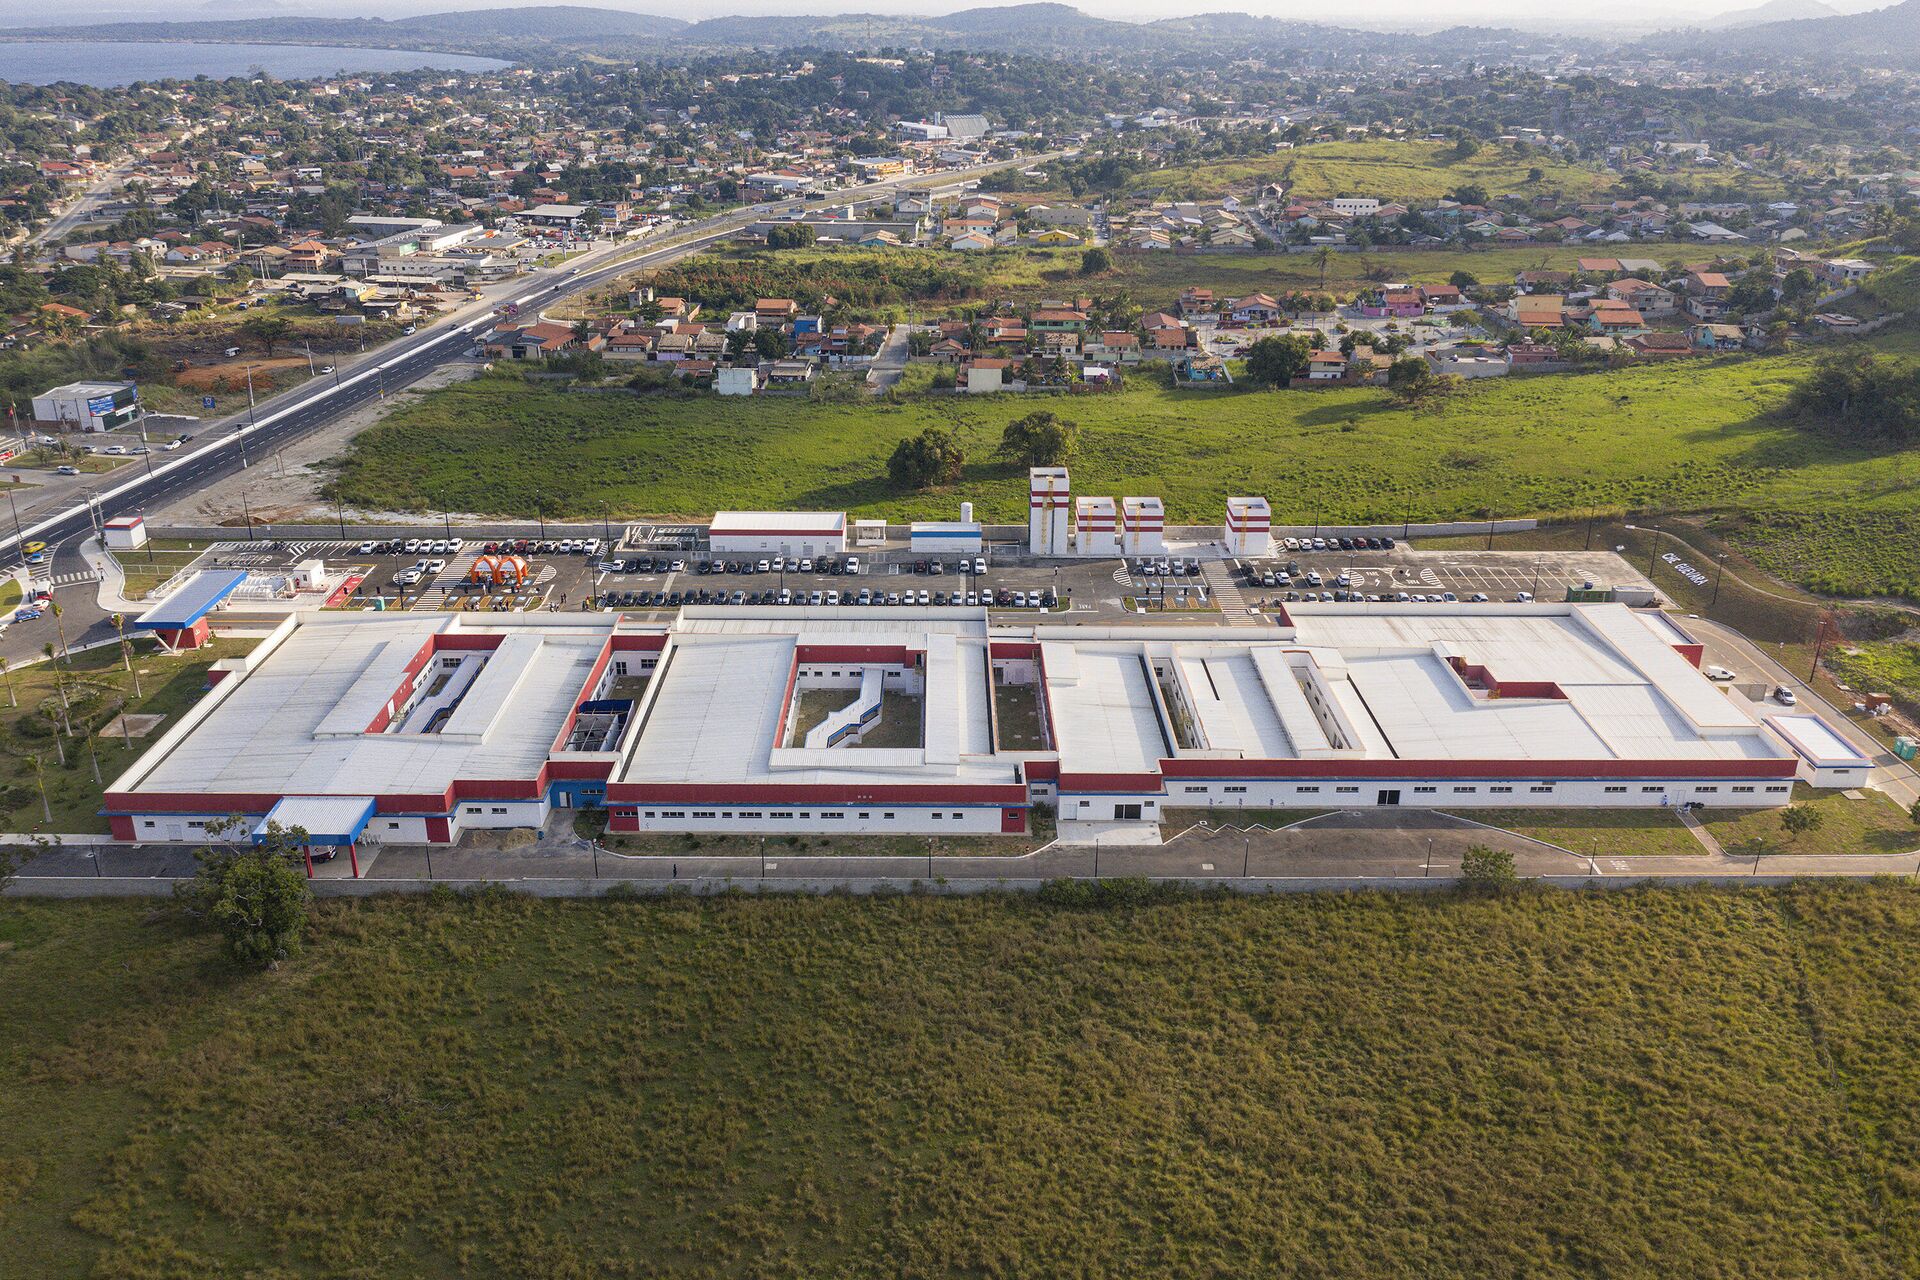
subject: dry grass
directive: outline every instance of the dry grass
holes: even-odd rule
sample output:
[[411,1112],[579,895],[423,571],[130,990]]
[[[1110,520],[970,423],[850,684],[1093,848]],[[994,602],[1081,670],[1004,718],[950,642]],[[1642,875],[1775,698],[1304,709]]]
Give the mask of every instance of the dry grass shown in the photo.
[[316,909],[309,947],[276,973],[240,978],[168,910],[132,903],[11,903],[0,920],[0,1133],[8,1272],[25,1276],[1069,1276],[1886,1277],[1920,1270],[1920,1023],[1920,898],[1910,886],[1862,883],[1776,890],[1178,899],[1093,911],[993,898],[655,900],[554,903],[497,895],[331,902]]

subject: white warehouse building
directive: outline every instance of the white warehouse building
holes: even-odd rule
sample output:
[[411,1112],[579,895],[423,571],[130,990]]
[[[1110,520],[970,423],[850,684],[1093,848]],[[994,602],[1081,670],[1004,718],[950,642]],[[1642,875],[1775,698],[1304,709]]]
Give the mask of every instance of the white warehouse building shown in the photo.
[[847,549],[847,518],[845,513],[807,512],[741,512],[717,512],[709,528],[710,548],[716,554],[745,553],[771,553],[807,557],[843,552]]

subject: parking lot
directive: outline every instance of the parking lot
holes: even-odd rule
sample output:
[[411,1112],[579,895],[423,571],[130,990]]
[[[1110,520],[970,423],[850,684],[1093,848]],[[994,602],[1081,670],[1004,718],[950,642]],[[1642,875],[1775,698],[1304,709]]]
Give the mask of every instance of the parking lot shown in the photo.
[[1048,575],[1021,574],[989,563],[985,556],[932,556],[898,552],[836,554],[819,558],[760,554],[655,553],[620,554],[595,572],[594,595],[606,607],[630,611],[673,609],[687,604],[778,605],[856,605],[868,607],[970,606],[1030,610],[1060,607],[1062,595]]
[[1610,550],[1526,552],[1422,551],[1388,538],[1380,546],[1343,549],[1337,545],[1281,550],[1274,556],[1238,562],[1235,578],[1243,594],[1252,600],[1270,599],[1283,602],[1309,598],[1340,600],[1358,598],[1384,602],[1561,600],[1569,589],[1589,585],[1637,588],[1650,586],[1642,574]]
[[605,608],[643,615],[663,615],[686,605],[858,605],[877,608],[955,605],[990,608],[1011,618],[1045,611],[1064,622],[1098,622],[1144,613],[1197,622],[1241,617],[1268,604],[1304,600],[1461,601],[1562,600],[1569,586],[1647,586],[1644,576],[1610,551],[1485,552],[1474,550],[1419,551],[1404,544],[1340,547],[1337,539],[1255,560],[1204,560],[1180,550],[1154,557],[1035,560],[1022,549],[995,544],[980,555],[919,555],[896,544],[821,557],[608,548],[597,539],[490,538],[483,532],[442,528],[399,539],[303,541],[259,540],[215,543],[194,567],[242,567],[270,574],[311,558],[321,558],[349,589],[332,603],[411,609],[510,611]]

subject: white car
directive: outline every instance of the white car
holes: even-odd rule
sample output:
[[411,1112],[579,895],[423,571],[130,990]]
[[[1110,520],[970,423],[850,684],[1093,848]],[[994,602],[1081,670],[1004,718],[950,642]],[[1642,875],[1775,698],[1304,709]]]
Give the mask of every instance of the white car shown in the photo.
[[436,575],[444,571],[447,562],[443,559],[436,558],[429,561],[425,568],[427,573]]
[[447,540],[446,546],[449,553],[455,554],[459,554],[462,550],[464,546],[464,539],[456,537]]
[[374,554],[374,543],[368,541],[360,543],[356,549],[356,554],[363,555],[369,555]]
[[393,581],[397,586],[406,587],[414,585],[420,581],[422,575],[419,570],[409,569],[396,574]]
[[1709,680],[1717,682],[1729,682],[1737,679],[1737,673],[1730,669],[1716,665],[1709,665],[1703,668],[1703,673]]
[[985,559],[976,557],[972,562],[972,571],[975,576],[983,576],[987,571],[987,565]]
[[1783,685],[1775,687],[1771,696],[1783,706],[1794,706],[1798,702],[1793,689]]

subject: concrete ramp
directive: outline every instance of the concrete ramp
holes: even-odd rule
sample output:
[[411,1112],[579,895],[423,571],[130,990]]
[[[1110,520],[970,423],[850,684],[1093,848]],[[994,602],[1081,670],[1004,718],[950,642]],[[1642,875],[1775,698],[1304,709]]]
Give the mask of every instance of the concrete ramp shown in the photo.
[[820,749],[834,746],[851,738],[857,738],[871,724],[878,720],[882,703],[883,669],[870,666],[862,669],[860,689],[855,699],[846,706],[830,714],[807,735],[804,745],[806,749]]

